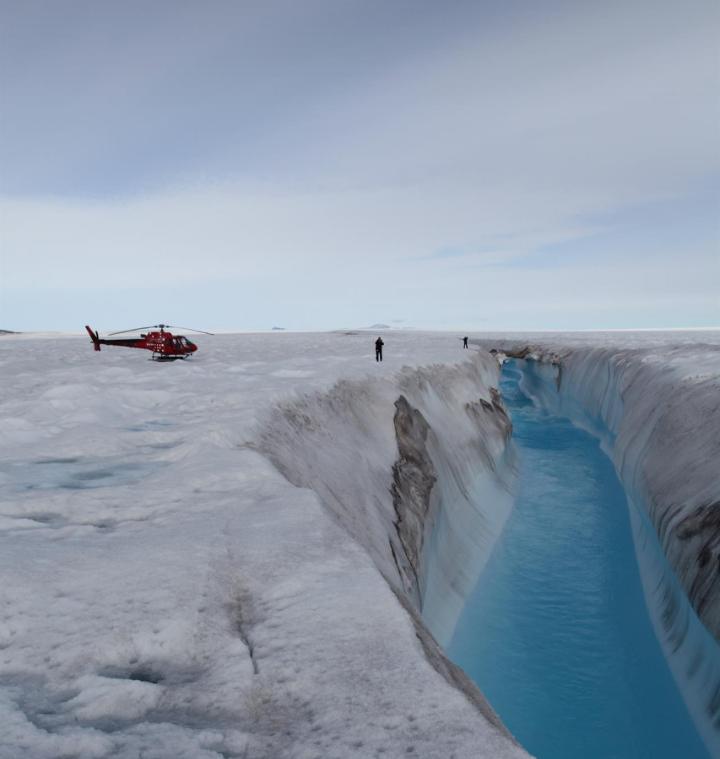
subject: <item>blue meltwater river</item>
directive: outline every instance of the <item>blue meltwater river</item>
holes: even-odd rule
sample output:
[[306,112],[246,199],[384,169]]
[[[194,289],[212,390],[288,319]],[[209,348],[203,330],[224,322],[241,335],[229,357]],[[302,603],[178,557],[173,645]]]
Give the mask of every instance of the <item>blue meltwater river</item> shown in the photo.
[[541,759],[692,759],[709,756],[697,732],[665,660],[647,612],[634,549],[626,497],[612,465],[595,438],[573,426],[568,420],[542,412],[519,390],[520,370],[511,363],[504,368],[501,389],[513,423],[513,435],[519,454],[519,480],[516,506],[462,614],[447,653],[473,678],[513,734],[528,751]]

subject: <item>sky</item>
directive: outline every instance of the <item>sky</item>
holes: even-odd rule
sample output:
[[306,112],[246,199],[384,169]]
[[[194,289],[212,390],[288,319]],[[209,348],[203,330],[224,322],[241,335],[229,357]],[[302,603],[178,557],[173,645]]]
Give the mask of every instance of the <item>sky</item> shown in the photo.
[[502,0],[193,0],[124,0],[0,0],[0,329],[80,331],[85,323],[108,331],[163,321],[205,329],[331,329],[384,323],[396,327],[476,330],[701,327],[720,326],[720,7],[715,0],[534,1]]

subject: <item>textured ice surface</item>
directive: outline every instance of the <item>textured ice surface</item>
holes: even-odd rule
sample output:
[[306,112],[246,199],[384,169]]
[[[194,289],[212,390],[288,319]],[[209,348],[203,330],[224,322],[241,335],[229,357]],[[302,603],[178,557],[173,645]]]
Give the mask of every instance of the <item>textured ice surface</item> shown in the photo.
[[[187,363],[153,364],[143,353],[116,349],[93,353],[87,339],[40,339],[4,335],[0,343],[1,403],[0,507],[0,723],[3,727],[0,757],[321,757],[497,757],[526,755],[480,714],[481,702],[448,683],[455,676],[392,589],[392,477],[398,454],[393,427],[396,400],[402,393],[434,430],[428,438],[438,480],[420,582],[425,582],[426,617],[440,638],[448,635],[465,594],[503,520],[507,506],[471,514],[466,504],[497,497],[504,482],[501,429],[489,418],[477,420],[492,406],[490,361],[462,350],[455,334],[390,333],[384,337],[386,361],[375,364],[372,334],[292,334],[203,337],[198,355]],[[717,411],[717,335],[673,333],[667,335],[545,336],[539,349],[579,357],[576,387],[602,390],[578,399],[578,407],[602,417],[610,446],[621,440],[636,483],[659,482],[658,499],[667,491],[691,500],[715,491],[707,417]],[[644,370],[630,418],[601,381],[616,354]],[[659,428],[666,451],[635,443],[618,425],[629,418],[636,429]],[[689,415],[670,390],[703,388]],[[687,568],[701,555],[700,537],[688,538]],[[288,480],[267,457],[271,451]],[[601,374],[583,374],[592,364]]]
[[[338,467],[336,482],[364,484],[382,470],[387,479],[376,483],[387,504],[396,450],[393,441],[394,402],[403,391],[450,430],[452,401],[441,397],[443,387],[464,387],[465,400],[477,402],[486,390],[472,383],[491,377],[453,335],[395,334],[385,336],[385,363],[374,363],[373,335],[245,335],[202,338],[198,355],[188,362],[153,364],[144,353],[111,348],[95,354],[86,338],[54,340],[4,336],[0,344],[1,397],[0,502],[0,755],[3,759],[64,757],[345,757],[518,757],[526,754],[482,716],[476,705],[427,659],[433,642],[419,640],[414,622],[381,573],[386,556],[375,544],[393,520],[360,504],[362,520],[343,522],[313,490],[292,485],[256,448],[274,404],[294,409],[327,393],[325,403],[342,402],[340,379],[352,381],[356,425],[378,436],[376,449],[357,430],[351,457],[344,426],[334,426],[344,411],[329,415],[321,459]],[[433,391],[431,370],[422,375],[402,368],[461,361],[466,368]],[[297,449],[299,472],[314,458]],[[470,435],[473,428],[463,421],[459,432]],[[374,404],[362,405],[364,391]]]

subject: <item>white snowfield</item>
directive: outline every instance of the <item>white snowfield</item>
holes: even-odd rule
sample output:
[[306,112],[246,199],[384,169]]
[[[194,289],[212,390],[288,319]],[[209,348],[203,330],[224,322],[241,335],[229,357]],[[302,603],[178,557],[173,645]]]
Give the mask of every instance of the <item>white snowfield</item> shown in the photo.
[[[108,347],[95,354],[88,339],[31,339],[15,335],[0,337],[0,435],[0,755],[1,759],[74,757],[312,759],[388,757],[451,758],[526,756],[497,721],[477,690],[445,659],[420,622],[416,607],[418,588],[428,595],[430,624],[446,637],[483,560],[463,564],[480,541],[489,544],[506,516],[507,500],[489,504],[486,538],[464,537],[462,507],[439,515],[433,499],[427,515],[459,557],[449,563],[441,545],[425,552],[414,571],[401,553],[423,538],[422,516],[403,511],[404,538],[400,539],[394,503],[426,475],[413,465],[412,446],[426,435],[440,489],[469,501],[462,484],[475,464],[486,476],[479,493],[503,492],[505,447],[501,415],[493,405],[489,386],[497,384],[497,364],[480,350],[463,351],[455,334],[385,333],[385,362],[375,364],[372,333],[307,335],[281,334],[198,337],[199,353],[187,362],[154,363],[147,352]],[[407,398],[408,450],[400,461],[394,418],[400,394]],[[454,467],[451,454],[453,438],[475,448]]]
[[[189,362],[154,363],[144,351],[107,347],[95,354],[88,338],[0,337],[0,569],[0,759],[65,757],[308,759],[391,757],[525,757],[474,686],[443,655],[432,636],[445,644],[511,508],[513,461],[506,417],[497,397],[498,362],[477,345],[464,352],[458,334],[385,332],[385,362],[375,364],[372,333],[230,335],[198,338],[200,350]],[[633,516],[641,568],[660,637],[681,652],[671,665],[694,708],[715,720],[720,671],[715,640],[686,624],[683,595],[672,576],[656,580],[667,564],[643,546],[643,529],[658,529],[666,552],[707,626],[716,633],[719,535],[720,336],[717,332],[488,336],[481,344],[515,350],[529,345],[538,359],[525,374],[529,391],[603,437],[631,497],[656,525]]]

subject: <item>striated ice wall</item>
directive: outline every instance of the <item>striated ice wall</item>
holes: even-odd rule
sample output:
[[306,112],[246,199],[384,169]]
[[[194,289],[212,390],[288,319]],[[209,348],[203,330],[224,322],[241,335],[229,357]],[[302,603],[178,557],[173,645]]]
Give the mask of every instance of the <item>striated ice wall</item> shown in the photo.
[[720,375],[693,364],[686,351],[661,355],[647,351],[598,348],[572,351],[563,356],[539,353],[546,362],[525,362],[524,390],[599,436],[612,459],[630,498],[645,508],[665,552],[699,617],[714,635],[720,639]]
[[483,351],[462,364],[406,369],[388,378],[338,382],[329,391],[303,395],[273,408],[256,434],[256,447],[296,486],[312,489],[341,525],[364,547],[414,622],[417,637],[429,662],[444,679],[464,694],[478,710],[513,746],[512,737],[473,682],[446,657],[441,647],[449,641],[464,604],[512,507],[511,485],[514,475],[512,448],[509,444],[511,426],[496,387],[499,376],[498,361]]
[[524,357],[516,359],[523,370],[522,389],[538,403],[570,419],[599,437],[614,463],[627,494],[638,563],[650,615],[672,671],[700,731],[709,747],[720,754],[720,648],[716,639],[720,630],[720,442],[720,392],[715,351],[670,349],[660,355],[655,350],[598,348],[552,349],[546,345],[518,351],[517,346],[504,345],[505,352]]
[[303,396],[273,408],[258,434],[258,447],[294,485],[313,489],[327,507],[370,555],[390,585],[410,601],[440,645],[449,641],[467,595],[472,589],[512,506],[513,454],[509,441],[511,426],[496,388],[500,370],[494,358],[483,352],[461,364],[406,369],[392,378],[339,382],[326,392]]

